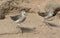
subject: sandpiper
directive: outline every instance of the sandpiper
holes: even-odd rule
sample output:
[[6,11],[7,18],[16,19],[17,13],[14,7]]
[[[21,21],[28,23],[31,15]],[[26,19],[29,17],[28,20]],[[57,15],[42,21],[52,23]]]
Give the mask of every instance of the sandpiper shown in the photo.
[[53,12],[44,13],[40,13],[38,12],[39,15],[45,18],[45,19],[50,18],[56,14]]
[[[51,12],[41,13],[38,12],[38,15],[42,16],[45,20],[52,20],[53,19],[51,17],[55,16],[57,13],[56,14],[54,10],[49,11]],[[51,18],[52,19],[50,19],[50,18]]]
[[27,14],[25,11],[26,10],[22,10],[20,15],[12,16],[10,16],[13,21],[15,21],[19,26],[20,24],[20,23],[24,22],[26,18]]

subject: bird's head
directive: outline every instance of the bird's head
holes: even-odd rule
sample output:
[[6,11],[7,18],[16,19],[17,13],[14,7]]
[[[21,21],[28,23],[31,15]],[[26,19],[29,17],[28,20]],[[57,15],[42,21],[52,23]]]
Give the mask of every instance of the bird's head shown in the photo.
[[23,10],[21,11],[22,15],[23,16],[27,16],[27,13]]
[[25,8],[21,10],[20,9],[22,16],[27,16],[27,14],[31,8]]

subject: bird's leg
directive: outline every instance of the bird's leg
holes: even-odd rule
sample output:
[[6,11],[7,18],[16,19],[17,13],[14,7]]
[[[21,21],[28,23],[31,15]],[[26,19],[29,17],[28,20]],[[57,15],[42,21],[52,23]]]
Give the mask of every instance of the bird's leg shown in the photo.
[[[17,29],[18,27],[20,30],[20,25],[22,26],[21,22],[20,24],[17,25]],[[23,34],[23,30],[21,30],[22,35]]]
[[[21,32],[23,35],[23,30],[21,28]],[[21,22],[20,25],[22,26]]]
[[21,30],[22,32],[21,33],[23,34],[23,30]]
[[20,25],[18,22],[16,29],[17,27],[20,33],[22,32],[20,28],[21,23]]

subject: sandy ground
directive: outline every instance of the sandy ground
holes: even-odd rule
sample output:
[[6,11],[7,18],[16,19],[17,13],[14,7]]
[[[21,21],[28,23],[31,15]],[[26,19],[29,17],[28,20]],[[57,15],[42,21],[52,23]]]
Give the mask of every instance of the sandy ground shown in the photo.
[[[45,10],[41,8],[43,8],[47,1],[48,0],[31,0],[33,1],[29,0],[31,3],[27,2],[30,3],[26,5],[27,4],[24,4],[28,1],[24,1],[26,2],[20,5],[22,6],[25,5],[27,6],[24,7],[31,7],[32,9],[30,10],[34,10],[33,11],[37,13],[27,13],[28,16],[27,16],[26,20],[22,23],[20,24],[23,24],[19,26],[23,26],[31,28],[35,27],[36,29],[32,32],[24,32],[23,34],[20,32],[21,30],[15,27],[17,27],[17,24],[12,20],[11,20],[10,16],[13,15],[19,14],[17,13],[11,13],[7,14],[5,19],[4,20],[0,20],[0,38],[60,38],[60,28],[58,27],[53,27],[49,26],[44,23],[43,24],[44,18],[38,15],[37,12],[38,11],[40,10],[37,10],[37,8],[42,9],[41,12],[43,10]],[[51,21],[57,24],[60,24],[60,19],[58,13],[56,16],[51,19],[55,19],[53,20]],[[39,4],[40,4],[40,5],[39,6]],[[30,6],[31,5],[33,6]],[[41,6],[41,7],[40,8],[40,6]],[[35,11],[35,10],[36,10],[36,11]]]

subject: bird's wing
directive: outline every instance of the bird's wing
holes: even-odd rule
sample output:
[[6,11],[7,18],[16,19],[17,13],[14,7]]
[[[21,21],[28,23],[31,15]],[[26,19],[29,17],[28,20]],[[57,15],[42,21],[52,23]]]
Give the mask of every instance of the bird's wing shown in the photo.
[[47,16],[47,13],[39,13],[38,11],[38,15],[39,15],[43,17]]
[[21,17],[17,20],[15,22],[19,23],[23,22],[26,18],[27,17],[22,17],[24,16]]
[[16,21],[17,20],[19,19],[19,15],[15,16],[10,16],[12,20]]

